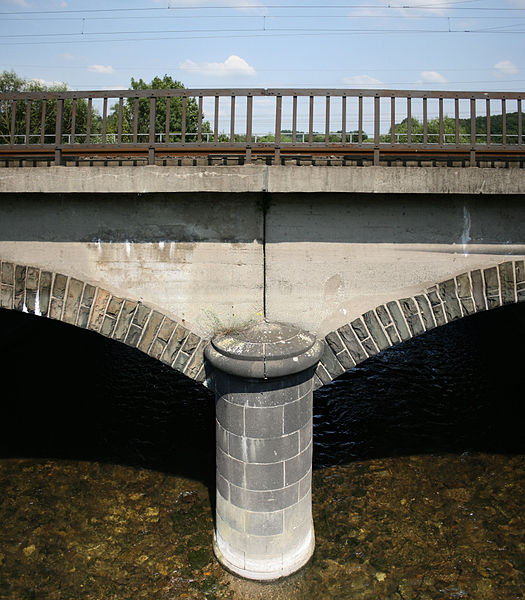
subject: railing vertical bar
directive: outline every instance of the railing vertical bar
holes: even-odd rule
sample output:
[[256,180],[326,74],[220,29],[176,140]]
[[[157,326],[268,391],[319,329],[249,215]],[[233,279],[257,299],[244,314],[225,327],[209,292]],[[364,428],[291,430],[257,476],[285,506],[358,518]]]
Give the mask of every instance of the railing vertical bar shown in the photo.
[[341,123],[342,129],[341,140],[342,144],[346,144],[347,114],[347,105],[346,96],[343,95],[341,98],[341,106],[342,116]]
[[412,143],[412,113],[411,98],[409,95],[407,98],[407,143],[410,144]]
[[149,132],[148,141],[150,145],[155,143],[155,134],[156,112],[156,97],[150,97],[149,102]]
[[77,103],[77,98],[73,99],[72,107],[71,128],[71,143],[73,144],[75,143],[76,133],[76,125]]
[[444,145],[444,122],[443,101],[443,97],[440,97],[438,101],[439,103],[439,145],[442,146]]
[[374,98],[374,162],[373,160],[374,166],[379,166],[379,154],[380,132],[380,98],[377,94]]
[[311,95],[309,99],[309,137],[308,135],[309,144],[313,144],[313,131],[314,109],[314,96]]
[[168,144],[170,143],[170,135],[171,107],[171,98],[169,95],[166,99],[166,112],[165,135],[165,143]]
[[62,145],[63,118],[64,99],[59,98],[57,101],[56,119],[55,136],[55,165],[62,165],[62,151],[60,146]]
[[203,96],[201,95],[199,96],[198,105],[198,130],[197,141],[199,144],[202,143],[202,134],[203,112]]
[[330,140],[329,141],[330,125],[330,97],[328,94],[326,97],[325,119],[325,144],[328,144]]
[[522,109],[522,100],[520,97],[517,101],[518,119],[518,145],[520,145],[521,146],[523,142],[522,137],[523,139],[523,130]]
[[102,132],[102,144],[106,144],[107,123],[107,111],[108,99],[104,97],[103,106],[103,111]]
[[15,144],[16,122],[16,118],[17,100],[13,100],[11,104],[11,116],[10,137],[10,141],[11,145]]
[[502,142],[504,146],[507,142],[507,132],[506,111],[506,99],[502,98],[501,102],[502,112]]
[[249,95],[247,97],[247,105],[246,128],[246,155],[245,159],[246,163],[251,163],[252,153],[251,147],[252,139],[253,110],[253,96]]
[[31,110],[32,102],[29,98],[26,103],[26,111],[25,132],[25,144],[29,144],[30,128]]
[[230,117],[230,143],[234,143],[235,139],[235,95],[231,95]]
[[46,98],[42,100],[41,112],[40,133],[40,143],[44,145],[45,139],[45,125],[46,113],[47,103]]
[[363,97],[361,94],[358,99],[358,143],[362,145],[363,139],[363,130],[362,132],[363,124]]
[[149,143],[148,156],[148,165],[155,165],[155,146],[154,148],[155,140],[156,118],[156,97],[154,96],[149,98],[149,134],[148,139]]
[[218,143],[219,123],[219,104],[220,98],[217,94],[215,97],[214,108],[214,143]]
[[138,140],[138,124],[139,116],[138,118],[139,112],[139,99],[138,97],[134,98],[133,117],[133,143],[136,144]]
[[[92,114],[92,97],[88,98],[87,116],[86,131],[86,144],[89,144],[91,140],[91,134]],[[45,111],[43,106],[43,108],[43,115]]]
[[422,102],[423,104],[423,143],[424,145],[428,144],[428,98],[424,97]]
[[297,138],[297,95],[293,96],[292,117],[292,144],[296,146]]
[[187,102],[187,97],[183,95],[182,102],[182,106],[181,129],[181,143],[185,145],[186,139],[186,124]]
[[475,147],[476,143],[476,102],[475,98],[471,98],[470,103],[470,129],[471,127],[470,136],[471,147],[470,154],[470,167],[475,167],[476,165]]
[[122,142],[122,132],[123,110],[123,97],[119,97],[118,112],[118,120],[117,139],[117,143],[119,146]]
[[487,98],[486,101],[486,141],[487,145],[491,145],[491,113],[490,98]]
[[277,164],[280,160],[280,153],[281,131],[282,107],[282,96],[279,94],[276,98],[276,105],[275,128],[275,160]]
[[395,96],[390,97],[390,110],[391,114],[390,123],[390,141],[391,145],[395,145]]
[[459,98],[456,97],[455,100],[455,145],[459,145],[460,136],[459,135]]

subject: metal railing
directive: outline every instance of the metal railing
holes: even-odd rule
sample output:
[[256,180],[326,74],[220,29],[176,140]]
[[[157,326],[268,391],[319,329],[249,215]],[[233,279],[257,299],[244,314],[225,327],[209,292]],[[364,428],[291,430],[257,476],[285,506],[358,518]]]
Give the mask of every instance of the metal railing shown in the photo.
[[290,154],[320,151],[349,152],[360,150],[373,154],[374,163],[378,165],[381,152],[411,150],[440,153],[453,151],[469,153],[472,165],[477,152],[510,152],[524,150],[522,102],[525,92],[455,92],[325,89],[165,89],[161,90],[111,90],[105,91],[0,93],[0,153],[54,152],[56,163],[62,163],[62,153],[112,151],[147,152],[150,163],[154,163],[156,153],[233,152],[244,154],[246,161],[250,161],[253,153]]

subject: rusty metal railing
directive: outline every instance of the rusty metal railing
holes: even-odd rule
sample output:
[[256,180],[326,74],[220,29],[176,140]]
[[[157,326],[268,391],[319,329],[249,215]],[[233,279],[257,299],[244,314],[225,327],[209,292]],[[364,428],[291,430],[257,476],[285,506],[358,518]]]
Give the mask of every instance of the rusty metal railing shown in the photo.
[[147,153],[149,161],[153,165],[157,154],[240,153],[248,163],[254,154],[271,154],[278,160],[282,155],[327,152],[340,153],[360,151],[373,155],[373,164],[379,164],[381,152],[419,151],[423,153],[465,152],[473,165],[479,152],[524,152],[522,102],[525,92],[460,92],[328,89],[163,89],[159,90],[130,90],[0,93],[0,153],[28,155],[53,152],[56,164],[62,164],[63,154],[118,151]]

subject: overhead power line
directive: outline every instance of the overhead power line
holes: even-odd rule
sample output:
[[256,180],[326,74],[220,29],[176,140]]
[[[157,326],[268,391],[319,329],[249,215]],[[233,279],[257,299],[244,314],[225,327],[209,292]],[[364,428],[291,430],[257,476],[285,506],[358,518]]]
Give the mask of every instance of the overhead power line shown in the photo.
[[[430,66],[427,65],[419,68],[401,68],[397,69],[389,68],[360,68],[367,73],[378,72],[393,72],[406,73],[410,72],[419,73],[425,71],[452,72],[461,72],[465,71],[472,72],[482,72],[495,71],[494,67],[476,68],[467,67],[463,68],[453,68]],[[256,68],[257,72],[346,72],[349,70],[345,67],[335,68],[320,67],[318,68],[302,68],[291,67],[287,68]],[[13,64],[9,63],[8,68],[42,68],[46,69],[55,68],[77,70],[84,67],[88,69],[89,65],[55,65]],[[150,69],[163,69],[176,70],[181,67],[178,65],[149,65],[146,67],[135,65],[126,66],[111,66],[115,70],[134,70],[147,68]],[[525,66],[515,65],[515,68],[520,70],[525,69]]]
[[424,6],[418,5],[393,5],[388,2],[383,5],[359,4],[348,4],[328,5],[324,4],[312,5],[257,5],[251,4],[231,6],[232,5],[210,6],[183,6],[179,5],[164,7],[113,8],[99,9],[71,9],[28,11],[10,11],[0,12],[0,15],[59,14],[86,14],[116,12],[141,12],[192,10],[220,10],[255,9],[259,10],[266,9],[342,9],[360,9],[364,8],[374,10],[406,10],[431,11],[439,8],[458,11],[496,11],[500,12],[515,11],[525,11],[525,8],[511,7],[476,7],[476,8],[452,6],[448,3],[430,3]]
[[[71,33],[25,34],[0,35],[0,38],[39,37],[68,37],[77,39],[28,42],[0,42],[0,45],[55,44],[76,42],[83,43],[135,41],[159,40],[220,39],[255,37],[286,37],[309,36],[340,35],[415,34],[470,34],[503,35],[524,34],[525,30],[519,30],[469,29],[389,29],[385,28],[363,29],[344,29],[274,28],[268,29],[259,28],[255,29],[197,29],[193,30],[183,29],[179,30],[139,31]],[[179,38],[167,37],[157,37],[161,35],[175,33],[232,33],[238,31],[240,35],[217,35],[191,36],[185,35]],[[154,37],[142,37],[103,39],[95,40],[86,38],[93,35],[145,35],[157,35]]]

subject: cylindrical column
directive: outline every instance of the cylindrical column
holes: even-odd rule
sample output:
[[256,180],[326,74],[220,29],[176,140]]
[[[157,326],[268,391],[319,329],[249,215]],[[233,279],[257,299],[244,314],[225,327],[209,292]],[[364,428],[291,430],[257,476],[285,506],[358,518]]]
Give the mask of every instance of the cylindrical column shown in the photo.
[[215,338],[206,350],[207,358],[216,369],[213,377],[216,395],[217,462],[217,497],[214,548],[218,560],[229,570],[244,577],[259,580],[277,579],[295,572],[308,561],[315,549],[311,507],[312,429],[312,384],[313,368],[320,356],[321,346],[314,336],[287,325],[271,323],[261,323],[243,331]]

